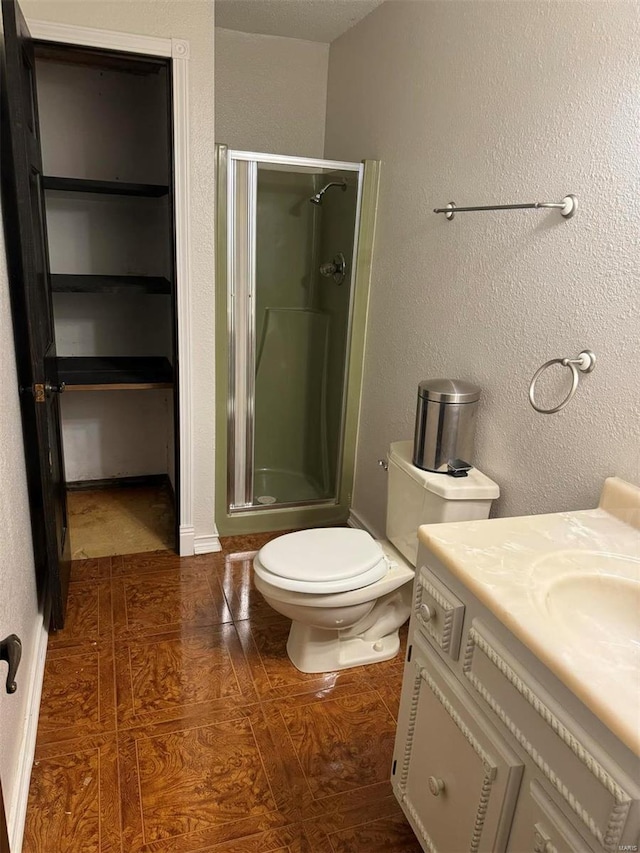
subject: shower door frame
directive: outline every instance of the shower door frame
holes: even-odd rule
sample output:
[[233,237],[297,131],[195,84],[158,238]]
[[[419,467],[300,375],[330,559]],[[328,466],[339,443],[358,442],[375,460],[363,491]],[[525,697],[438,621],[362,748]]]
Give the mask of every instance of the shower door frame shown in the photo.
[[[358,163],[240,151],[217,145],[217,214],[216,383],[217,387],[216,446],[216,522],[220,534],[256,532],[311,525],[335,524],[347,521],[351,499],[364,350],[364,338],[368,305],[372,249],[379,178],[379,161]],[[354,172],[358,181],[354,236],[341,424],[335,493],[332,497],[260,507],[253,503],[255,361],[255,317],[257,174],[259,164]],[[240,234],[236,234],[237,222],[236,190],[238,176],[237,163],[246,163],[244,195],[250,214]],[[237,235],[244,241],[245,251],[238,266],[234,239]],[[236,281],[247,282],[243,293],[236,292]],[[238,335],[242,336],[245,346],[237,347]],[[234,299],[240,299],[240,313]],[[235,393],[239,387],[245,394]]]

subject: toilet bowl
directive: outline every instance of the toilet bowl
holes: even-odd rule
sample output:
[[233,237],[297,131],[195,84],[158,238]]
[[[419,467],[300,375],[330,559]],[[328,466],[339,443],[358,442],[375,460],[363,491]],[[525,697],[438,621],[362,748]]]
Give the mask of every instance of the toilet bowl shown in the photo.
[[413,567],[388,542],[379,542],[362,530],[350,528],[319,528],[287,534],[269,542],[254,559],[254,579],[256,587],[271,607],[293,621],[286,648],[290,659],[299,670],[309,673],[332,671],[389,659],[399,651],[399,628],[410,615],[411,586],[414,575]]
[[287,646],[288,657],[298,669],[307,673],[328,672],[386,660],[395,656],[399,649],[399,627],[409,618],[418,545],[417,530],[420,524],[487,518],[493,499],[499,496],[498,486],[475,468],[467,476],[457,478],[416,468],[411,462],[412,441],[392,443],[389,455],[386,531],[390,541],[377,540],[366,531],[355,528],[317,528],[282,535],[264,545],[253,560],[255,586],[271,607],[292,620]]

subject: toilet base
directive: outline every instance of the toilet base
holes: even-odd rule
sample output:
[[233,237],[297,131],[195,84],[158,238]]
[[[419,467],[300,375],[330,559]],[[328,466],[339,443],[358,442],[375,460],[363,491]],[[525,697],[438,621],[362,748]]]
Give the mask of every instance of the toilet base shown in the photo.
[[356,637],[341,636],[342,632],[317,628],[293,620],[286,647],[289,658],[297,669],[305,673],[316,673],[329,672],[388,660],[396,656],[400,648],[399,629],[375,641]]

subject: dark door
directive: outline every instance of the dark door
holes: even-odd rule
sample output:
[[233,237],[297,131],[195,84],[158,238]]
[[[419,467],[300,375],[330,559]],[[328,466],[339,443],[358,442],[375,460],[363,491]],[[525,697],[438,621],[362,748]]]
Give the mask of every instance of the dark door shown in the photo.
[[2,0],[4,48],[2,106],[2,199],[24,443],[38,588],[42,604],[47,600],[51,603],[51,628],[63,627],[70,566],[59,401],[43,190],[33,45],[25,20],[15,0]]
[[1,782],[0,783],[0,853],[10,853],[5,810],[4,805]]

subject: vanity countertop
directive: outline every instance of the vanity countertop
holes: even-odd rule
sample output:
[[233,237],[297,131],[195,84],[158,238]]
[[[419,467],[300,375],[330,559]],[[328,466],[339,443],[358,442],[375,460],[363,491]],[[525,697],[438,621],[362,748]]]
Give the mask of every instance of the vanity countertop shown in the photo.
[[419,540],[549,668],[624,743],[640,757],[640,489],[614,477],[605,481],[598,509],[466,522],[424,525],[419,530]]

